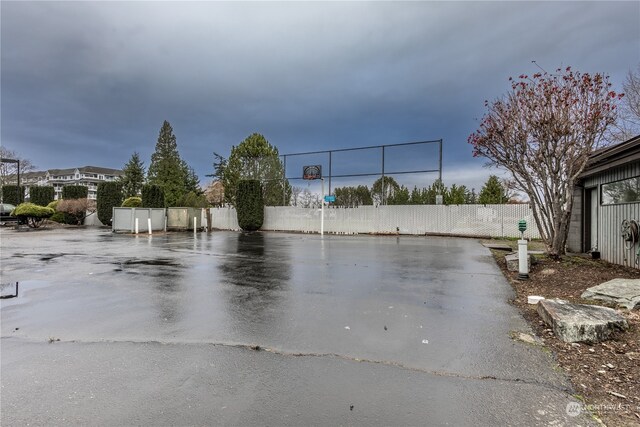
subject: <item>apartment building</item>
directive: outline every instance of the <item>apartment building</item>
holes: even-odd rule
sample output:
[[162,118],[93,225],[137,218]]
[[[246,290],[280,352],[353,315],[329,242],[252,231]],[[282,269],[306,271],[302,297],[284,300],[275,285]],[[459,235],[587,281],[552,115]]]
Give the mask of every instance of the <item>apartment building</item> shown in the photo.
[[60,199],[62,194],[62,188],[67,185],[82,185],[88,187],[88,198],[95,200],[97,197],[97,189],[98,183],[103,182],[114,181],[123,175],[123,171],[119,170],[93,166],[84,166],[84,167],[65,169],[52,169],[44,171],[28,172],[20,175],[21,185],[25,186],[26,192],[25,197],[29,199],[29,189],[33,186],[53,186],[55,193],[55,200]]

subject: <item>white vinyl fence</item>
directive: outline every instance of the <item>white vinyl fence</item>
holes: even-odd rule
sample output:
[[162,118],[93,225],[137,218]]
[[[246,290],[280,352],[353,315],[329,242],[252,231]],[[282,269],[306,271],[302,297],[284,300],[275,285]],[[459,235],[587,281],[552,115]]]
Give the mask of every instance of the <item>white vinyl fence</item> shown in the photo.
[[[397,206],[365,206],[357,208],[324,208],[324,231],[328,233],[349,234],[410,234],[414,235],[435,234],[469,236],[519,237],[518,220],[526,219],[528,228],[524,237],[533,238],[540,237],[529,205],[419,205]],[[266,207],[263,230],[309,232],[320,232],[320,220],[321,210],[292,207]],[[235,208],[217,208],[211,209],[213,227],[219,229],[238,230]]]

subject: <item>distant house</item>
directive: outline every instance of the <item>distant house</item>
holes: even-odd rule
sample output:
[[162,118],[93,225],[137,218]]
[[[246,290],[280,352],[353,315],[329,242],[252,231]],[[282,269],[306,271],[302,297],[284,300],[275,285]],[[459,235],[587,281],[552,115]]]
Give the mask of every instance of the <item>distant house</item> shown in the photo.
[[640,223],[640,134],[622,143],[600,149],[593,153],[586,168],[580,177],[580,182],[574,193],[574,202],[567,246],[571,252],[599,252],[602,258],[613,263],[640,268],[640,243],[637,238],[633,241],[625,241],[622,236],[623,228],[627,229],[632,220]]
[[[26,199],[29,199],[29,189],[33,186],[53,186],[56,200],[61,199],[62,187],[69,185],[82,185],[88,187],[88,198],[95,200],[97,195],[97,187],[98,183],[103,182],[114,181],[124,174],[121,170],[105,168],[93,166],[84,166],[84,167],[65,169],[52,169],[44,171],[32,172],[28,172],[20,175],[21,185],[24,185],[26,189]],[[9,178],[8,182],[15,184],[15,176]]]

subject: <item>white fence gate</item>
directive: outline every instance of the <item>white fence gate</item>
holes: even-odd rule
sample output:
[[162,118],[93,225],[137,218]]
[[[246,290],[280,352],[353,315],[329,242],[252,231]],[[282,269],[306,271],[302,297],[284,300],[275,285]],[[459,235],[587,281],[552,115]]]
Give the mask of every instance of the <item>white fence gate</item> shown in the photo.
[[[525,219],[529,225],[524,237],[533,238],[540,237],[529,205],[445,205],[365,206],[354,208],[324,208],[324,231],[328,233],[351,234],[365,233],[372,234],[410,234],[415,235],[436,234],[470,236],[519,237],[518,220]],[[320,220],[321,210],[292,207],[266,207],[263,230],[309,232],[320,232]],[[216,208],[211,210],[213,227],[220,229],[239,230],[235,208]]]

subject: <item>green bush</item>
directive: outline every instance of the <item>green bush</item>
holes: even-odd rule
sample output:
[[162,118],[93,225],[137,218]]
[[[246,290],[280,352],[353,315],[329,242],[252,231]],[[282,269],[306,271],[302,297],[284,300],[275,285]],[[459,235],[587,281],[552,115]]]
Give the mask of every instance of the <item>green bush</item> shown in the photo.
[[142,187],[142,207],[147,208],[165,208],[165,195],[163,190],[160,186],[156,185],[151,185],[147,184]]
[[16,185],[2,185],[2,198],[3,202],[8,204],[17,205],[21,204],[24,200],[24,196],[25,190],[24,186],[20,186],[20,188]]
[[38,228],[44,220],[51,217],[55,213],[53,209],[48,207],[39,206],[32,203],[22,203],[13,210],[12,215],[21,219],[27,223],[29,227]]
[[121,206],[122,207],[127,207],[131,208],[140,207],[142,204],[142,199],[139,197],[134,196],[126,199],[124,201]]
[[102,182],[98,184],[97,191],[97,211],[98,219],[105,225],[111,225],[112,215],[113,217],[113,208],[118,207],[122,204],[123,198],[122,187],[120,183],[116,182]]
[[88,197],[88,187],[80,185],[70,185],[62,187],[62,199],[82,199]]
[[46,206],[54,200],[55,196],[54,186],[34,186],[30,188],[30,202],[37,205],[42,206]]
[[179,200],[176,206],[183,207],[204,208],[208,206],[208,203],[204,194],[199,195],[192,191],[182,196]]
[[262,187],[259,180],[243,180],[238,183],[236,198],[236,207],[239,227],[246,231],[254,231],[260,229],[264,220],[264,205],[262,191]]
[[55,212],[48,220],[53,221],[59,223],[65,223],[65,217],[63,212],[61,212],[57,211],[57,209],[58,201],[54,201],[50,203],[46,206],[54,210]]

